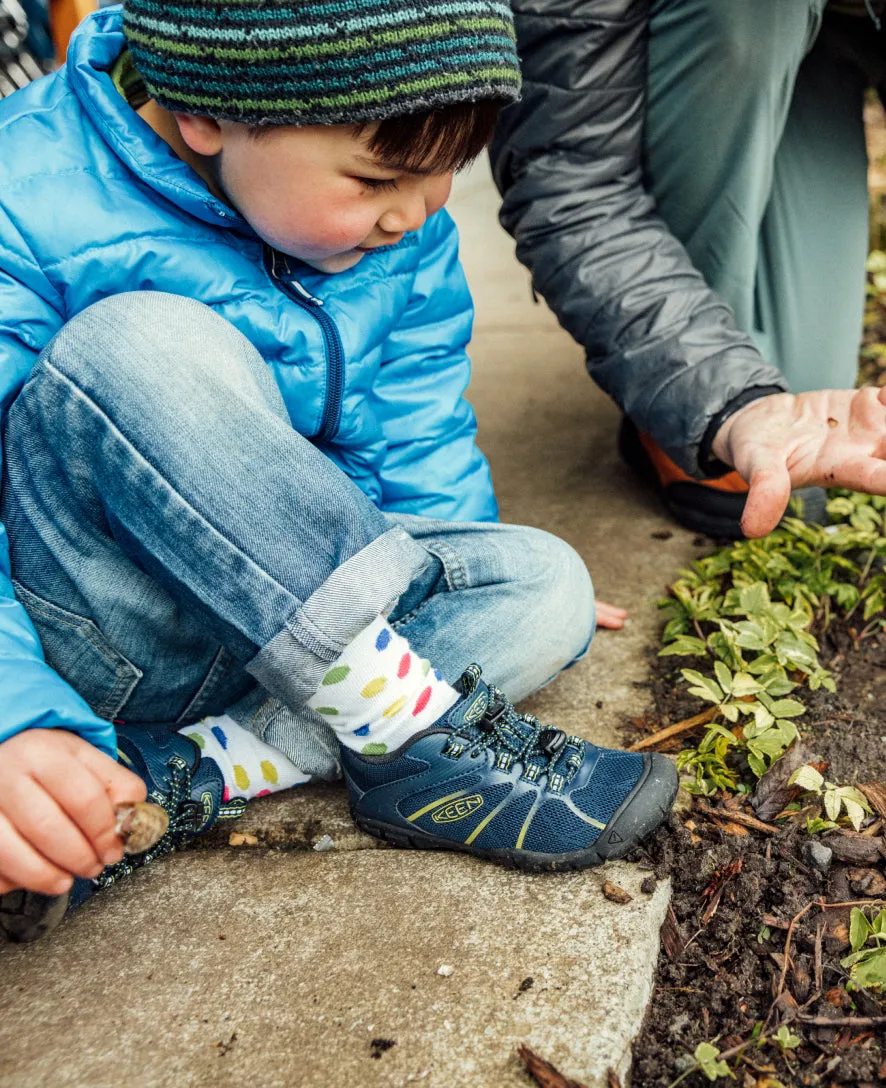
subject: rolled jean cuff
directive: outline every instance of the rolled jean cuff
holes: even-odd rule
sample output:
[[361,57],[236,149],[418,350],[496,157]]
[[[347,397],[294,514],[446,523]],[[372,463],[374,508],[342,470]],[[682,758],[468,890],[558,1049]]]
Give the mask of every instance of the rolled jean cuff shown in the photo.
[[392,608],[399,598],[432,561],[432,555],[398,525],[378,537],[335,569],[327,579],[287,620],[283,629],[268,642],[246,666],[247,671],[265,688],[292,709],[302,707],[318,687],[329,664],[338,658],[349,643],[378,616]]

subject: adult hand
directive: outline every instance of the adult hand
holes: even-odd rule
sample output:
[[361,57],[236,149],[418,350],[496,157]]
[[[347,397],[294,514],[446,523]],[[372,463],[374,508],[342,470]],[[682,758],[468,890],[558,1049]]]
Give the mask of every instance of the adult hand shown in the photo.
[[746,537],[762,537],[775,528],[786,510],[792,488],[809,486],[842,487],[877,494],[886,494],[886,389],[865,388],[858,390],[829,390],[798,394],[772,394],[752,402],[724,421],[711,446],[716,457],[735,468],[748,483],[750,488],[741,525]]
[[53,896],[69,890],[75,876],[91,878],[123,857],[123,843],[116,831],[115,804],[142,802],[147,794],[143,780],[76,735],[59,729],[33,728],[0,743],[0,894],[20,887]]

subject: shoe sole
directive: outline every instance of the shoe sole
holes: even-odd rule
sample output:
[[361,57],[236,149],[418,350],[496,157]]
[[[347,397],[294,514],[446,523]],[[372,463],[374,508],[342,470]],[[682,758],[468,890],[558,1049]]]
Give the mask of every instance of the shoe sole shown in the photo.
[[[739,540],[745,538],[741,528],[741,520],[746,500],[746,493],[721,491],[690,481],[681,481],[663,485],[648,454],[640,441],[636,427],[624,418],[618,434],[618,449],[623,460],[638,476],[653,487],[674,519],[687,529],[715,539]],[[826,508],[827,495],[823,488],[810,487],[793,490],[792,500],[801,499],[803,507],[802,518],[808,523],[829,524]]]
[[0,896],[0,933],[10,943],[28,943],[36,940],[55,929],[59,925],[66,913],[70,897],[68,893],[58,896],[49,896],[34,892],[18,890]]
[[456,851],[499,863],[507,867],[529,872],[564,872],[585,869],[622,857],[666,819],[675,799],[679,783],[674,765],[664,756],[654,755],[649,757],[641,777],[593,845],[583,850],[554,854],[506,848],[496,849],[478,848],[430,834],[417,829],[407,829],[365,816],[351,808],[351,815],[358,827],[369,834],[401,848]]

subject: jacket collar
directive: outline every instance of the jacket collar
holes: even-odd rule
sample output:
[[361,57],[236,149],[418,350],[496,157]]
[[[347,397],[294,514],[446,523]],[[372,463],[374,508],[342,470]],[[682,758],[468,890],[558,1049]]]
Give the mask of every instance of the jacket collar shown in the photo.
[[238,213],[211,194],[200,177],[184,162],[176,156],[172,150],[126,102],[113,83],[110,70],[124,47],[122,8],[118,6],[97,11],[87,18],[72,36],[68,49],[65,72],[69,84],[92,123],[113,152],[147,185],[186,212],[208,223],[222,227],[232,227],[250,235],[255,233]]

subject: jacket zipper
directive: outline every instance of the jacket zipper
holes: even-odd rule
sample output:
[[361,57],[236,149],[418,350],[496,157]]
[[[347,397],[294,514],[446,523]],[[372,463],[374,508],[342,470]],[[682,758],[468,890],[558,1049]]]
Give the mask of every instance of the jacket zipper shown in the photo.
[[320,426],[314,437],[319,440],[330,440],[337,432],[340,426],[344,388],[345,359],[342,341],[334,321],[323,308],[324,301],[311,293],[292,275],[287,257],[266,244],[265,249],[265,263],[267,271],[277,286],[294,302],[313,316],[320,326],[324,341],[327,370],[327,385],[326,400]]

